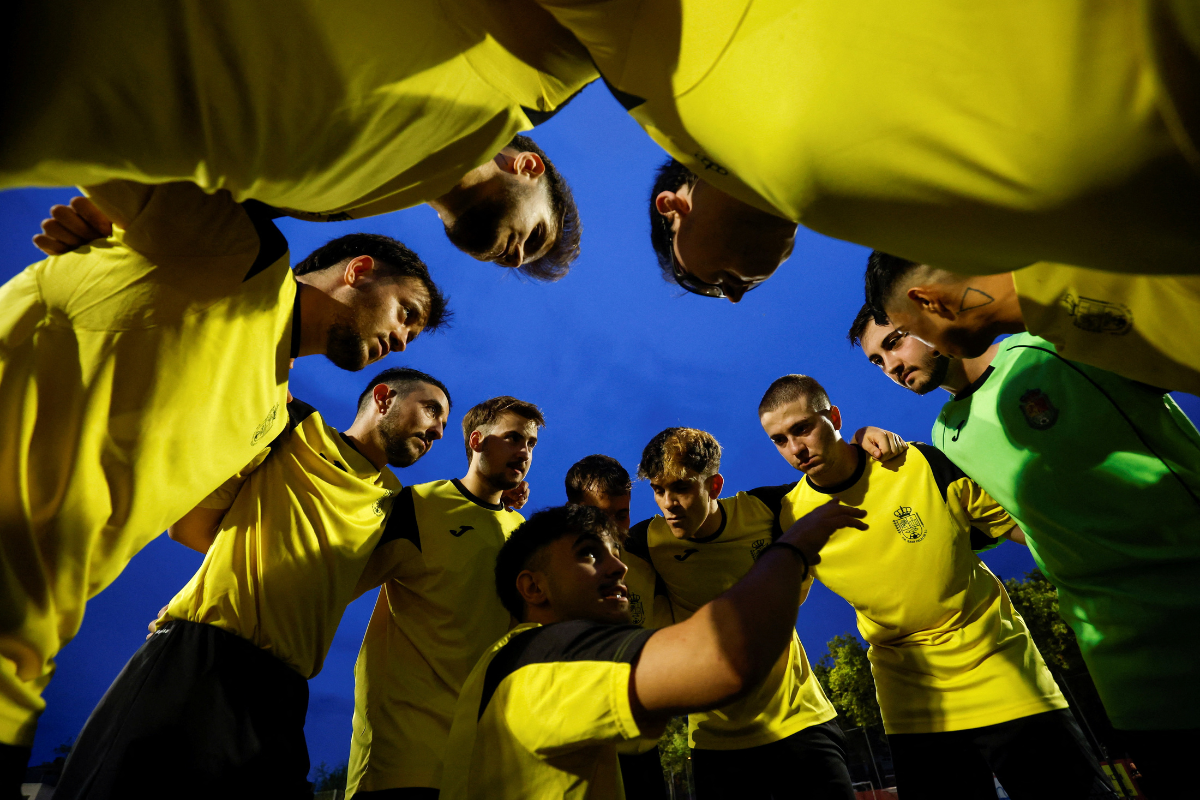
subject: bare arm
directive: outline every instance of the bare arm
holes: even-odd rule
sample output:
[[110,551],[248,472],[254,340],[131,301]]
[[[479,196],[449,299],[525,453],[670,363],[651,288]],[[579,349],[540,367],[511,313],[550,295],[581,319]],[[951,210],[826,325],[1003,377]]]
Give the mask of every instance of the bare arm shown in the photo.
[[202,554],[206,553],[215,539],[221,522],[228,509],[215,509],[198,506],[167,529],[168,536],[173,540]]
[[[784,547],[771,547],[763,551],[753,568],[733,587],[697,611],[688,621],[659,630],[646,642],[630,680],[630,699],[634,717],[643,730],[653,735],[671,716],[720,707],[746,694],[766,677],[792,636],[807,570],[798,554]],[[842,505],[835,499],[799,519],[778,541],[800,548],[810,565],[820,562],[820,550],[833,532],[842,528],[866,529],[862,510]]]
[[1019,525],[1015,525],[1003,536],[1016,543],[1023,545],[1028,546],[1025,533]]

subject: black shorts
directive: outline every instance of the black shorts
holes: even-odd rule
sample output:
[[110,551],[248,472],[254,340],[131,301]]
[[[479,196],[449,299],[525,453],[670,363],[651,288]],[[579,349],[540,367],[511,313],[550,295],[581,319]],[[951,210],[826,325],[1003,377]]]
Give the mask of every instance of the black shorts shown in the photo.
[[4,744],[0,743],[0,800],[23,800],[21,785],[23,783],[31,751],[31,748]]
[[789,797],[807,800],[856,800],[846,762],[846,738],[833,720],[800,731],[784,739],[755,747],[738,750],[692,749],[692,761],[697,797],[701,800],[728,798],[743,800],[784,800]]
[[144,797],[199,798],[230,797],[312,798],[308,754],[303,729],[308,703],[308,680],[276,658],[242,638],[210,625],[173,620],[142,646],[117,677],[90,716],[75,743],[55,792],[56,800]]
[[993,773],[1012,800],[1108,800],[1117,798],[1070,710],[1062,709],[1023,717],[989,726],[956,731],[914,734],[889,734],[887,738],[891,750],[899,795],[907,800],[996,800]]
[[656,746],[646,752],[638,754],[619,754],[619,761],[626,800],[666,800],[668,796],[662,769],[659,748]]

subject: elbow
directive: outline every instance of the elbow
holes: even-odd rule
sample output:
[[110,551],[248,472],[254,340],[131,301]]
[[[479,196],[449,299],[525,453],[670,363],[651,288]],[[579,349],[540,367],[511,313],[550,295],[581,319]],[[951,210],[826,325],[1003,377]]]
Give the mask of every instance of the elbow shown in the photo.
[[712,707],[724,706],[742,699],[758,688],[766,680],[776,660],[759,654],[745,652],[743,653],[721,653],[714,661],[719,667],[714,671],[716,700]]
[[178,543],[183,543],[183,534],[178,529],[177,525],[173,525],[167,528],[167,534],[170,539]]

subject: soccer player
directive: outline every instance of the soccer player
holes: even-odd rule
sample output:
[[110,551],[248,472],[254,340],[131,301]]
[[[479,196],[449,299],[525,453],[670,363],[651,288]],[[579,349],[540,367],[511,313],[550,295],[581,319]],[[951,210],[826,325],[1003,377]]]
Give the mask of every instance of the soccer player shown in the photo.
[[953,396],[942,408],[933,427],[933,441],[1018,520],[1038,566],[1058,588],[1060,613],[1073,630],[1114,728],[1139,767],[1148,796],[1166,795],[1189,782],[1188,761],[1200,745],[1200,692],[1194,678],[1200,643],[1200,534],[1195,520],[1200,508],[1200,434],[1171,398],[1134,381],[1061,358],[1051,344],[1028,334],[1013,335],[974,360],[948,359],[890,325],[877,325],[870,307],[864,307],[850,330],[851,339],[894,380],[921,394],[939,385]]
[[347,603],[365,588],[358,584],[368,561],[396,531],[395,500],[403,488],[387,466],[408,467],[426,454],[443,431],[451,404],[443,383],[414,369],[392,368],[376,376],[362,393],[355,422],[344,434],[326,424],[318,411],[296,399],[288,404],[289,428],[272,442],[266,460],[246,475],[235,476],[169,529],[171,537],[207,555],[198,572],[172,600],[147,641],[108,690],[77,739],[55,792],[59,798],[120,798],[151,793],[172,797],[208,797],[230,792],[243,797],[311,797],[307,776],[309,764],[303,729],[308,697],[307,681],[319,672]]
[[56,654],[78,631],[87,600],[107,587],[141,548],[259,454],[284,428],[289,359],[321,353],[343,369],[358,370],[443,324],[446,302],[420,259],[400,243],[382,236],[355,234],[328,243],[290,270],[287,243],[257,204],[238,205],[227,193],[205,194],[189,183],[153,187],[111,183],[109,201],[126,209],[123,225],[111,239],[29,266],[0,289],[0,525],[0,785],[19,784]]
[[1048,340],[1063,357],[1095,366],[1168,391],[1180,390],[1200,395],[1200,330],[1193,322],[1200,310],[1200,277],[1184,275],[1151,277],[1118,275],[1051,264],[1038,264],[1015,272],[983,276],[963,276],[875,251],[869,256],[865,282],[868,306],[878,309],[879,323],[889,322],[902,332],[910,333],[949,356],[976,358],[1001,335],[1027,331]]
[[[628,567],[624,579],[629,604],[630,620],[633,624],[656,629],[672,624],[674,620],[666,587],[649,562],[649,554],[642,548],[629,549],[630,506],[632,482],[628,473],[615,458],[596,453],[581,459],[569,469],[565,479],[567,502],[599,508],[612,523],[617,557]],[[618,753],[623,787],[626,800],[664,800],[667,796],[659,749],[657,745],[642,753]]]
[[[545,121],[598,75],[585,49],[532,0],[515,0],[501,6],[482,0],[397,5],[379,0],[344,3],[217,0],[190,7],[169,7],[144,0],[120,0],[100,11],[84,2],[24,10],[9,26],[6,91],[0,103],[0,186],[93,186],[117,178],[150,184],[192,180],[209,193],[225,188],[238,200],[255,199],[305,219],[351,219],[432,202],[456,244],[481,257],[549,279],[562,276],[578,248],[578,217],[568,189],[541,150],[516,134]],[[496,223],[491,238],[470,223]]]
[[[674,224],[679,269],[708,284],[737,286],[769,276],[792,233],[769,217],[965,274],[993,274],[1047,261],[1111,271],[1165,274],[1200,271],[1200,228],[1195,222],[1200,183],[1195,79],[1200,25],[1186,3],[996,1],[974,3],[966,10],[934,0],[905,3],[771,0],[727,4],[695,0],[539,0],[586,45],[616,98],[660,146],[716,192],[692,197],[696,215],[705,203],[714,207],[704,223]],[[744,247],[764,256],[755,269],[728,269],[722,258]]]
[[864,528],[861,511],[832,502],[802,520],[764,550],[743,579],[681,623],[654,632],[630,624],[623,563],[617,558],[611,521],[600,510],[575,504],[538,512],[519,528],[502,550],[495,567],[496,588],[509,612],[522,623],[490,648],[471,673],[457,706],[448,748],[444,800],[491,798],[502,800],[533,797],[610,798],[621,796],[616,750],[654,742],[671,716],[726,706],[756,691],[789,648],[807,565],[819,563],[821,545],[838,527]]
[[[802,794],[807,797],[852,800],[854,796],[845,759],[846,738],[833,720],[836,714],[811,669],[802,644],[793,629],[790,646],[779,657],[766,680],[738,703],[689,716],[689,735],[698,796],[764,798]],[[669,428],[656,435],[645,447],[638,469],[639,478],[648,480],[662,514],[632,527],[629,550],[643,551],[667,586],[676,619],[683,621],[739,581],[781,531],[777,529],[779,491],[764,497],[759,489],[719,499],[724,477],[719,474],[721,447],[710,433],[690,428]]]
[[834,497],[867,513],[868,532],[832,536],[813,575],[855,608],[860,632],[870,645],[869,656],[900,795],[924,798],[994,798],[993,772],[1011,797],[1057,799],[1114,796],[1019,614],[1014,610],[1004,588],[973,551],[1000,537],[1020,537],[1019,529],[1002,507],[936,449],[917,442],[902,456],[879,465],[839,435],[842,417],[818,382],[809,376],[789,375],[774,381],[758,407],[763,428],[785,460],[807,477],[785,488],[780,525],[785,526]]
[[505,509],[504,492],[518,489],[526,477],[544,418],[536,405],[504,395],[478,404],[464,415],[462,426],[469,466],[463,479],[435,481],[406,488],[395,501],[393,533],[363,574],[365,583],[383,585],[361,648],[355,671],[355,702],[347,794],[359,798],[435,798],[444,783],[443,758],[454,706],[464,681],[479,658],[509,627],[509,613],[487,587],[496,556],[510,532],[524,520],[518,512]]

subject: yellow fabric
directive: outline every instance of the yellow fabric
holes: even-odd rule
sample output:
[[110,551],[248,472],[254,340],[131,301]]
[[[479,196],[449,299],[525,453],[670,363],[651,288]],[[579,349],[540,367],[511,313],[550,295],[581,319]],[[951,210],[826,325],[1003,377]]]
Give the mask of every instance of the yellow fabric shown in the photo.
[[252,459],[283,428],[295,287],[286,253],[248,280],[243,281],[259,252],[259,238],[247,214],[225,193],[207,195],[190,185],[175,184],[126,192],[128,227],[110,238],[32,265],[0,289],[0,529],[0,744],[29,745],[43,703],[39,694],[53,669],[53,657],[79,629],[86,601],[106,587],[141,548]]
[[1052,342],[1060,355],[1166,390],[1200,394],[1200,276],[1127,276],[1056,264],[1042,263],[1012,273],[1027,331]]
[[483,653],[509,628],[510,616],[496,596],[494,574],[496,555],[511,531],[524,521],[520,513],[482,505],[465,496],[456,481],[441,480],[411,487],[413,525],[398,526],[393,539],[381,545],[362,576],[360,589],[384,584],[366,632],[355,669],[355,704],[347,791],[410,787],[440,787],[443,753],[457,697],[468,674]]
[[[971,527],[994,539],[1006,533],[1014,524],[1006,512],[935,449],[928,458],[920,445],[913,445],[904,454],[881,464],[858,453],[865,470],[851,486],[832,487],[843,503],[867,510],[868,531],[846,529],[835,532],[821,552],[821,562],[812,568],[816,578],[855,607],[860,635],[870,644],[869,654],[886,732],[921,733],[968,729],[1068,707],[1024,624],[1000,582],[971,550]],[[810,510],[829,501],[831,494],[816,491],[807,480],[799,482],[784,500],[780,523],[785,529]],[[947,485],[943,496],[938,477]]]
[[385,520],[402,485],[389,469],[378,470],[313,411],[274,445],[269,458],[249,475],[226,515],[200,569],[168,605],[168,617],[213,625],[236,634],[275,656],[309,679],[320,671],[338,625],[384,529]]
[[1132,0],[980,0],[973,2],[866,0],[539,0],[588,47],[604,77],[622,93],[633,117],[661,146],[710,184],[746,202],[832,236],[959,272],[981,274],[1009,271],[1045,260],[1121,272],[1194,273],[1200,269],[1200,229],[1195,218],[1200,182],[1161,116],[1169,104],[1146,35],[1143,3]]
[[82,0],[69,0],[52,6],[31,5],[22,12],[20,57],[13,59],[5,129],[0,135],[0,187],[39,185],[91,185],[118,177],[150,183],[190,179],[209,191],[225,188],[239,200],[254,198],[278,207],[346,218],[377,214],[422,203],[446,193],[470,170],[492,158],[516,133],[534,126],[526,113],[551,112],[597,76],[585,50],[530,0],[495,5],[487,0],[395,3],[384,0],[260,0],[191,0],[179,3],[119,0],[99,8]]
[[630,607],[632,623],[646,628],[657,629],[674,624],[674,617],[669,596],[650,562],[624,548],[619,548],[619,558],[628,568],[624,581],[630,594]]
[[446,751],[445,782],[440,795],[443,800],[526,800],[530,798],[562,798],[566,800],[624,798],[617,753],[620,743],[635,742],[642,747],[652,746],[653,740],[643,740],[629,703],[630,663],[598,660],[552,661],[524,665],[501,680],[480,716],[485,679],[495,656],[514,636],[541,626],[525,622],[500,640],[483,656],[463,686]]
[[[732,497],[719,499],[724,523],[716,535],[701,541],[676,538],[661,515],[651,519],[647,536],[652,563],[667,585],[677,621],[682,621],[739,581],[751,567],[760,552],[771,542],[776,515],[764,502],[742,491]],[[783,739],[801,730],[833,719],[837,714],[816,680],[798,636],[793,632],[791,646],[779,660],[766,680],[752,693],[738,702],[717,710],[689,715],[689,736],[693,747],[717,750],[744,749]]]

